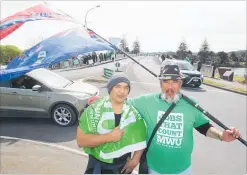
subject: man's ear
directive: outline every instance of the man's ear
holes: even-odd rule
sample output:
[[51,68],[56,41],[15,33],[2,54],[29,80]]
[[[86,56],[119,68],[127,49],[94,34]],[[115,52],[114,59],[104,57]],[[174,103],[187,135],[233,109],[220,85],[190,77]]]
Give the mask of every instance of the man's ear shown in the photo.
[[180,83],[180,89],[182,87],[183,81],[181,78]]
[[160,86],[162,89],[162,84],[163,80],[160,80]]

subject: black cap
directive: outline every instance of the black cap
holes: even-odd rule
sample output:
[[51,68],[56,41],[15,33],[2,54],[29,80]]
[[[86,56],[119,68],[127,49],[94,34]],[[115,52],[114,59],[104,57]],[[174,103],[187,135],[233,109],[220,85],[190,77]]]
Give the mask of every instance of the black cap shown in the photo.
[[182,79],[184,78],[180,72],[180,70],[178,66],[176,65],[170,65],[172,64],[168,65],[170,64],[166,65],[163,67],[161,67],[161,71],[160,74],[158,78],[161,80],[175,80]]

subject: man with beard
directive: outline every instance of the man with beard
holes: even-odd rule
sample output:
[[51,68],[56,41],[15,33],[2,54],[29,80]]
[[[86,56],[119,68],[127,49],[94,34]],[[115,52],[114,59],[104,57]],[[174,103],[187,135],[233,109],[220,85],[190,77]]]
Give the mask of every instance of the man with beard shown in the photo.
[[[160,79],[161,93],[156,93],[144,95],[133,99],[129,99],[129,102],[138,110],[145,121],[148,134],[147,139],[148,141],[157,123],[165,112],[171,105],[174,101],[177,104],[159,128],[154,137],[147,153],[147,163],[150,174],[188,174],[192,173],[191,166],[191,156],[193,149],[193,127],[202,134],[208,137],[222,141],[230,142],[241,136],[238,130],[234,128],[222,132],[213,127],[205,117],[204,114],[187,102],[185,99],[181,98],[180,91],[182,84],[182,80],[183,78],[177,65],[165,64],[161,69],[159,79]],[[131,166],[137,166],[138,164],[136,161],[136,165]]]
[[221,132],[211,125],[202,112],[198,110],[181,97],[180,92],[183,77],[177,65],[168,64],[161,67],[160,77],[159,75],[161,89],[161,93],[150,94],[135,98],[130,100],[131,104],[140,112],[146,122],[148,134],[148,139],[149,139],[157,122],[170,106],[172,102],[176,102],[176,106],[160,127],[151,143],[149,150],[147,153],[147,160],[150,174],[154,174],[158,173],[165,174],[187,174],[192,172],[191,167],[191,156],[193,148],[193,127],[202,134],[208,137],[222,141],[231,142],[240,136],[239,131],[234,128]]

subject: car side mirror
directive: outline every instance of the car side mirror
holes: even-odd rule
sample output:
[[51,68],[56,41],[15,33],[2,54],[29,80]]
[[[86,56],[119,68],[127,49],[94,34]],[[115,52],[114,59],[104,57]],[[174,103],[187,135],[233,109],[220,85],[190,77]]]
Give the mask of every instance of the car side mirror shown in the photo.
[[41,86],[40,85],[36,85],[32,87],[32,91],[41,91]]

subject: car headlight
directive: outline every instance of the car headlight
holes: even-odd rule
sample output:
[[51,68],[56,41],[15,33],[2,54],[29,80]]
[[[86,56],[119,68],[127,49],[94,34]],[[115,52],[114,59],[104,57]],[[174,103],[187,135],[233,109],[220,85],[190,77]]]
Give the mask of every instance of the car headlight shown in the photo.
[[186,74],[182,74],[183,77],[186,78],[190,76]]
[[201,78],[204,78],[204,76],[205,75],[201,74]]

